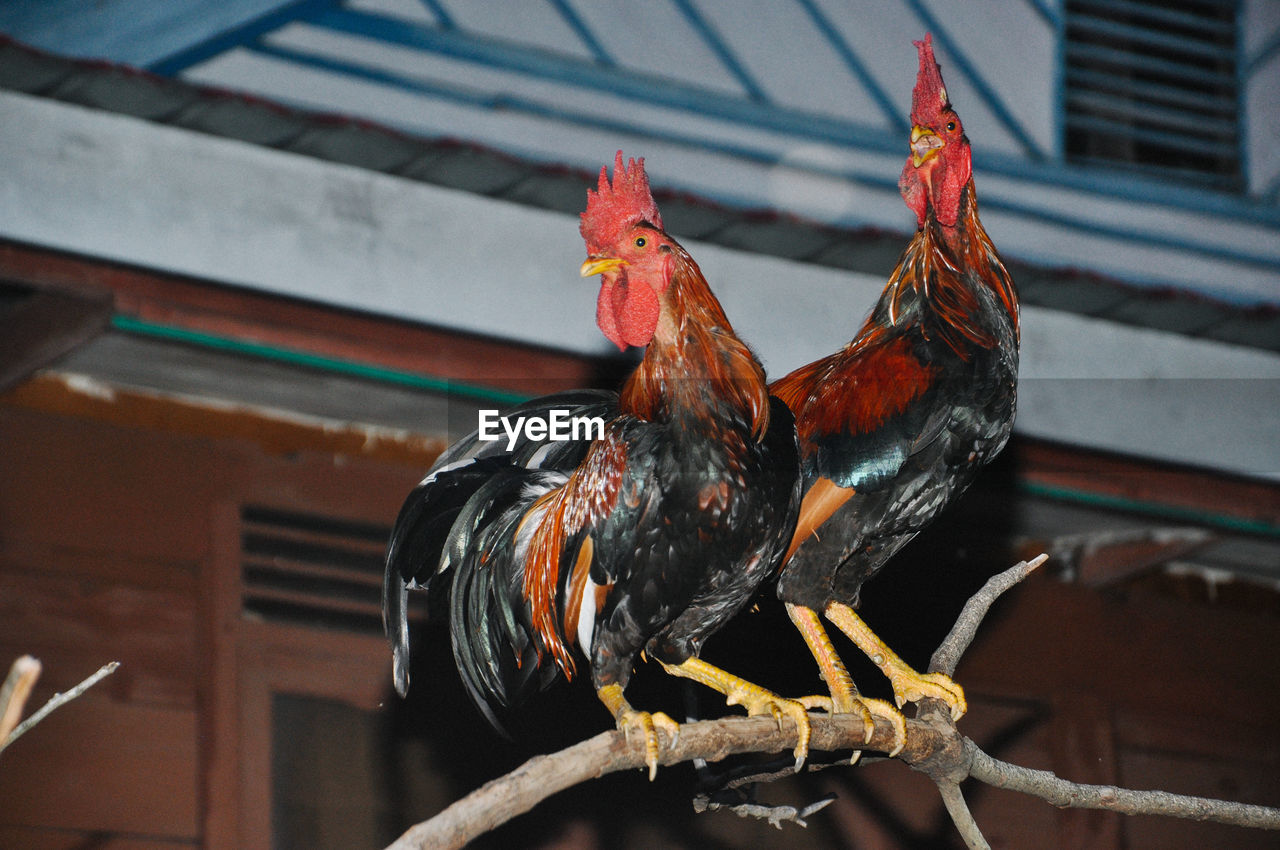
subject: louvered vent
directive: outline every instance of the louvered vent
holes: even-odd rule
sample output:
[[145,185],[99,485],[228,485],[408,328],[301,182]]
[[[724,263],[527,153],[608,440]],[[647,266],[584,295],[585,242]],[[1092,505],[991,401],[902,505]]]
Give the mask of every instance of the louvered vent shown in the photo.
[[391,528],[320,515],[297,513],[259,507],[244,507],[241,514],[242,610],[245,617],[304,626],[381,635],[381,588],[383,572],[383,555]]
[[1065,152],[1072,161],[1093,165],[1118,164],[1164,178],[1171,176],[1237,192],[1242,188],[1237,65],[1237,4],[1232,0],[1066,0]]

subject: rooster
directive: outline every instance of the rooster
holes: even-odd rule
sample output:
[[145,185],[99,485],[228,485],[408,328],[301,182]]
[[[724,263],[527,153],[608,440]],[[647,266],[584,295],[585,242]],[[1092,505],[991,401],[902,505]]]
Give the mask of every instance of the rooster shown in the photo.
[[591,441],[497,447],[472,435],[451,447],[408,498],[396,522],[386,556],[383,618],[393,645],[394,683],[402,696],[408,689],[407,590],[419,586],[449,594],[449,629],[457,667],[473,700],[496,726],[496,708],[510,708],[539,687],[576,675],[583,661],[597,695],[624,734],[643,734],[650,779],[656,774],[659,728],[673,741],[679,726],[666,715],[635,710],[623,695],[641,650],[672,674],[708,685],[752,713],[791,717],[798,727],[797,761],[807,753],[809,723],[804,707],[700,660],[704,640],[746,605],[776,567],[791,537],[800,498],[799,460],[793,418],[786,405],[769,397],[761,364],[733,330],[692,257],[665,231],[640,159],[625,165],[619,151],[611,183],[603,169],[580,222],[588,254],[580,274],[603,276],[596,310],[598,327],[620,348],[645,346],[645,355],[618,395],[582,391],[535,400],[516,412],[529,416],[555,409],[607,417],[603,435]]
[[930,696],[945,701],[956,719],[967,709],[962,689],[944,674],[919,674],[892,652],[855,613],[861,586],[969,485],[975,474],[1003,448],[1009,436],[1015,411],[1019,332],[1017,295],[1012,281],[979,220],[968,140],[943,84],[928,35],[917,47],[920,67],[912,99],[910,154],[899,183],[903,198],[916,215],[918,228],[876,305],[853,340],[841,350],[782,377],[770,389],[794,411],[801,447],[805,491],[797,527],[779,576],[777,592],[817,660],[831,694],[831,711],[868,713],[821,623],[819,612],[853,640],[890,679],[898,706]]

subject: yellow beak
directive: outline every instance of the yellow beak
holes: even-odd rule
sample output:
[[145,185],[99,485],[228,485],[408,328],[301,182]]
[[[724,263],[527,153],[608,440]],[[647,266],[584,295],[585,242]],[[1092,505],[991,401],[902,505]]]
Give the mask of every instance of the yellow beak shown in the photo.
[[910,145],[913,166],[918,167],[937,154],[945,144],[944,140],[932,131],[919,125],[915,125],[912,129],[910,140]]
[[603,258],[589,258],[582,265],[580,269],[580,275],[583,277],[588,277],[606,272],[620,267],[627,262],[619,258],[607,257]]

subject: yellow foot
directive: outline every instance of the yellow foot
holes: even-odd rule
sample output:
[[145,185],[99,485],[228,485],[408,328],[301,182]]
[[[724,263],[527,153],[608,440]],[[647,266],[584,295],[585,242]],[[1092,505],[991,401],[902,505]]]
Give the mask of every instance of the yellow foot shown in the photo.
[[[821,676],[827,682],[831,697],[816,696],[803,697],[798,700],[808,708],[817,708],[832,714],[859,714],[862,718],[865,730],[864,743],[869,743],[874,736],[876,716],[887,719],[895,732],[889,751],[890,756],[896,755],[905,745],[905,719],[900,711],[882,700],[866,699],[859,695],[846,668],[836,652],[827,633],[813,609],[788,603],[787,612],[806,642],[819,666]],[[856,763],[862,751],[855,751],[850,763]]]
[[697,681],[722,693],[728,705],[740,705],[746,708],[749,716],[772,715],[781,730],[783,718],[790,717],[797,727],[798,739],[794,752],[797,771],[807,757],[811,729],[806,707],[802,702],[783,697],[694,657],[690,658],[678,665],[663,665],[668,673]]
[[952,719],[957,721],[968,709],[962,688],[947,675],[940,673],[919,673],[909,666],[881,640],[850,607],[833,602],[825,611],[827,618],[838,627],[877,665],[890,681],[899,708],[907,702],[914,703],[926,698],[939,699],[948,705]]
[[661,712],[651,714],[647,712],[628,709],[617,720],[617,726],[625,735],[629,744],[633,739],[633,732],[643,734],[645,743],[645,760],[648,770],[650,782],[655,779],[658,766],[659,748],[657,729],[661,728],[668,738],[668,746],[675,746],[679,733],[679,725],[667,715]]
[[[893,757],[899,754],[906,744],[906,728],[905,717],[899,710],[889,703],[883,700],[861,697],[857,697],[862,707],[871,717],[888,721],[893,731],[890,745],[886,751],[889,757]],[[868,734],[866,741],[870,741],[874,732],[874,718],[872,722],[872,732]]]
[[618,730],[622,732],[629,744],[634,740],[633,735],[640,734],[644,736],[645,750],[645,762],[648,768],[649,780],[653,781],[656,777],[660,749],[657,732],[661,728],[668,740],[668,746],[674,746],[679,737],[679,725],[663,712],[652,713],[634,710],[623,696],[622,688],[617,685],[609,685],[598,689],[597,695],[614,716]]
[[916,703],[926,698],[939,699],[948,705],[952,719],[957,721],[967,710],[967,704],[962,687],[944,673],[927,673],[921,674],[904,665],[902,669],[891,669],[887,665],[881,667],[890,679],[899,708],[907,702]]
[[[867,698],[852,693],[835,698],[820,696],[801,697],[797,701],[807,708],[821,710],[831,714],[855,714],[860,716],[864,725],[864,743],[870,743],[874,737],[876,720],[881,719],[889,723],[893,731],[890,744],[886,751],[890,757],[896,756],[906,744],[906,727],[904,714],[885,700]],[[850,763],[857,763],[862,751],[855,751]]]

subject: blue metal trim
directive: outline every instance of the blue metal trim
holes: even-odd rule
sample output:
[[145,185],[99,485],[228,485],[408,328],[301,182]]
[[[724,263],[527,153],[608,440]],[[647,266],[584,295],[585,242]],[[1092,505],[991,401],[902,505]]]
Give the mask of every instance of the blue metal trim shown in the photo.
[[421,4],[436,17],[439,26],[444,29],[456,29],[456,23],[452,16],[445,8],[439,0],[420,0]]
[[1061,28],[1062,23],[1061,16],[1056,8],[1049,5],[1050,0],[1026,0],[1027,3],[1045,23],[1056,30]]
[[[1176,129],[1158,130],[1149,125],[1140,132],[1141,140],[1171,149],[1218,157],[1239,156],[1238,139],[1219,141],[1191,136]],[[1132,139],[1135,135],[1131,123],[1119,122],[1096,116],[1074,115],[1068,118],[1069,127],[1081,128],[1123,139]],[[1123,161],[1114,163],[1123,166]]]
[[450,56],[483,65],[604,92],[619,97],[790,134],[797,134],[842,145],[853,145],[877,151],[897,153],[902,149],[901,140],[887,136],[883,131],[833,117],[724,95],[664,78],[618,68],[613,68],[545,51],[490,41],[461,31],[444,31],[345,8],[328,8],[310,19],[309,23],[402,46]]
[[933,37],[967,78],[975,90],[1032,160],[1047,160],[1046,154],[1032,138],[977,69],[965,56],[954,41],[921,0],[905,0]]
[[809,15],[815,26],[870,95],[884,114],[894,132],[904,136],[909,134],[910,126],[900,113],[898,106],[894,103],[854,52],[831,21],[813,0],[795,0]]
[[[712,140],[693,133],[680,133],[609,118],[602,111],[579,111],[551,105],[510,93],[490,95],[452,86],[433,83],[351,61],[308,53],[278,44],[258,43],[247,48],[256,53],[296,64],[345,75],[378,84],[392,86],[411,93],[435,97],[478,108],[519,110],[531,115],[590,128],[673,144],[694,147],[720,154],[769,165],[780,164],[780,156],[751,147]],[[897,190],[896,180],[863,173],[825,172],[879,189]],[[400,129],[411,135],[421,135],[421,129],[401,124]],[[301,108],[308,108],[307,104],[296,104]]]
[[[480,107],[518,109],[532,114],[640,138],[649,138],[668,143],[692,146],[766,165],[781,163],[780,155],[747,146],[730,144],[687,133],[678,133],[605,117],[599,112],[573,111],[508,94],[488,96],[406,77],[395,73],[271,44],[259,44],[252,47],[255,52],[327,71],[340,73],[381,84],[392,85],[408,91]],[[981,203],[984,210],[1002,212],[1082,232],[1149,246],[1173,249],[1214,259],[1280,271],[1280,260],[1266,256],[1246,253],[1120,227],[1104,227],[1070,215],[1046,211],[1035,206],[984,196]],[[897,179],[863,171],[814,167],[813,172],[890,192],[897,192]],[[731,198],[726,202],[740,207],[744,202],[742,198]],[[1165,282],[1148,285],[1169,285]]]
[[[1271,256],[1249,253],[1213,245],[1198,244],[1181,237],[1153,234],[1121,226],[1102,226],[1065,214],[1046,211],[1037,207],[983,196],[982,203],[983,208],[1011,213],[1022,218],[1031,218],[1078,232],[1120,240],[1129,243],[1173,250],[1276,272],[1280,272],[1280,259]],[[1217,296],[1222,300],[1231,300],[1237,303],[1263,303],[1262,299],[1246,301],[1242,295],[1228,296]],[[1156,285],[1168,286],[1167,281]]]
[[1271,182],[1261,195],[1261,199],[1266,203],[1273,205],[1280,204],[1280,175],[1277,175]]
[[548,0],[579,37],[599,63],[616,67],[617,63],[568,0]]
[[[619,97],[805,138],[886,153],[899,153],[902,149],[902,137],[847,121],[779,106],[767,106],[669,80],[564,57],[543,51],[492,42],[458,31],[444,31],[347,9],[328,9],[310,19],[309,24],[357,34],[416,49],[435,52],[488,66],[604,92]],[[1101,197],[1159,204],[1246,222],[1280,226],[1280,210],[1237,197],[1163,181],[1062,167],[1047,169],[1045,164],[978,150],[974,152],[975,168],[1034,183],[1090,192]],[[716,147],[700,142],[708,150]]]
[[1249,158],[1248,133],[1249,126],[1248,122],[1249,112],[1247,106],[1248,94],[1247,90],[1249,78],[1246,69],[1244,41],[1245,25],[1243,3],[1238,2],[1236,6],[1235,20],[1236,78],[1236,100],[1237,152],[1241,184],[1246,192],[1250,184],[1251,171]]
[[[1174,9],[1162,8],[1146,2],[1133,2],[1133,0],[1106,0],[1105,5],[1109,11],[1124,12],[1156,23],[1183,27],[1198,31],[1210,30],[1221,36],[1232,31],[1232,23],[1208,20],[1200,16]],[[1085,13],[1072,14],[1073,22],[1080,15]],[[1228,0],[1233,3],[1237,0]]]
[[215,334],[150,321],[118,312],[110,319],[112,328],[121,332],[254,357],[278,363],[304,367],[429,392],[508,405],[515,404],[528,400],[528,395],[439,376],[388,367],[360,360],[326,356],[301,349],[282,347],[239,337]]
[[1054,125],[1053,142],[1053,162],[1061,168],[1066,160],[1066,107],[1067,73],[1066,26],[1065,15],[1056,15],[1054,29],[1054,76],[1053,83],[1054,101],[1052,105]]
[[672,4],[679,10],[692,28],[713,52],[724,66],[737,80],[751,100],[761,103],[770,103],[767,94],[737,58],[711,24],[697,9],[692,0],[671,0]]
[[1107,172],[1142,177],[1154,180],[1178,180],[1187,185],[1196,186],[1217,191],[1239,191],[1239,177],[1235,174],[1218,174],[1170,166],[1128,162],[1117,162],[1116,160],[1076,154],[1072,159],[1073,164],[1097,169],[1101,173]]
[[309,17],[318,11],[337,5],[340,0],[299,0],[266,14],[147,65],[145,70],[164,76],[176,76],[185,70],[230,50],[253,43],[265,34],[286,25]]
[[[161,61],[152,69],[164,73],[175,73],[234,47],[249,44],[264,33],[295,20],[367,36],[418,49],[442,53],[478,63],[597,90],[622,97],[754,127],[879,152],[896,153],[901,150],[901,136],[832,118],[780,107],[762,105],[662,79],[555,56],[549,52],[495,44],[456,30],[447,31],[335,7],[332,0],[304,0]],[[1163,205],[1256,224],[1280,226],[1280,211],[1275,205],[1161,181],[1062,167],[1046,169],[1042,163],[1026,162],[1004,155],[974,151],[975,168],[1034,183],[1084,191],[1103,197]],[[586,116],[558,113],[530,103],[522,106],[529,111],[658,138],[680,139],[703,148],[759,161],[776,162],[776,157],[728,145],[718,145],[699,137],[660,134],[623,123],[593,122]],[[870,185],[892,185],[867,175],[838,175]],[[512,104],[518,98],[479,98],[473,103]],[[403,85],[403,81],[387,79],[389,85]]]
[[1236,55],[1234,49],[1196,41],[1180,36],[1154,31],[1138,26],[1125,25],[1081,13],[1072,16],[1072,26],[1097,34],[1115,37],[1136,44],[1159,48],[1171,49],[1183,54],[1187,54],[1215,60],[1232,60]]
[[[1280,32],[1277,32],[1254,56],[1241,63],[1245,70],[1245,77],[1251,77],[1280,50]],[[1243,21],[1238,32],[1243,33]],[[1240,49],[1240,56],[1243,57],[1243,45]]]
[[1179,107],[1206,113],[1215,113],[1225,119],[1234,119],[1238,113],[1234,100],[1215,96],[1191,92],[1181,88],[1115,76],[1084,68],[1070,68],[1067,72],[1067,82],[1079,83],[1094,92],[1132,94],[1148,102]]
[[1153,70],[1193,82],[1211,85],[1228,85],[1235,82],[1234,78],[1230,75],[1193,68],[1187,65],[1158,58],[1148,54],[1138,54],[1108,47],[1074,42],[1068,44],[1068,52],[1074,55],[1098,62],[1110,62],[1124,67],[1149,71]]

